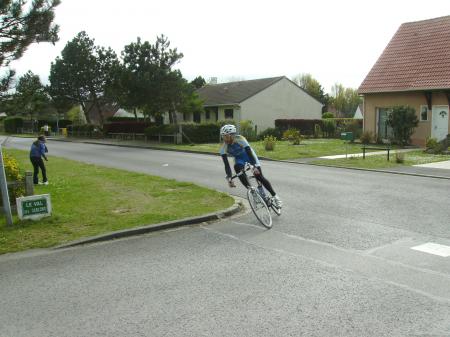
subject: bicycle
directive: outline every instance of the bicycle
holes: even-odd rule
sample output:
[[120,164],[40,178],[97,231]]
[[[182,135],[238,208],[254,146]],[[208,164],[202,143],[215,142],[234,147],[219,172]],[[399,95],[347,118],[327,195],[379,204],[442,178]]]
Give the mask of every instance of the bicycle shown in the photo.
[[[250,185],[247,189],[247,198],[249,202],[251,208],[254,214],[260,223],[268,229],[272,228],[272,219],[271,210],[280,217],[281,213],[281,208],[276,206],[273,201],[271,196],[266,192],[261,182],[253,175],[255,174],[247,175]],[[231,180],[237,178],[241,175],[247,173],[245,172],[251,170],[255,167],[247,163],[244,168],[244,170],[239,173],[232,176]],[[257,185],[255,186],[251,184],[251,179],[256,179]]]

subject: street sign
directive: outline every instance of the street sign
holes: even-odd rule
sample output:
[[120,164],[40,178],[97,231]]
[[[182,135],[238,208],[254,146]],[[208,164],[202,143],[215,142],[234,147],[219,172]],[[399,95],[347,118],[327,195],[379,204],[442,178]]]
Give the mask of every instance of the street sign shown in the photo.
[[39,219],[43,217],[50,216],[52,211],[50,195],[48,193],[43,195],[37,195],[17,198],[16,200],[18,215],[20,219],[30,219],[34,220]]

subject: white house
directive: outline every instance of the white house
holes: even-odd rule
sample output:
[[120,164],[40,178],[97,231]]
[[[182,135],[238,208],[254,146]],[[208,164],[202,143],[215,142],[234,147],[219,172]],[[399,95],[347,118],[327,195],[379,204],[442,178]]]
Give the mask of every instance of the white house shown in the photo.
[[360,106],[358,106],[353,117],[353,119],[363,119],[363,116]]
[[183,116],[184,121],[199,122],[214,122],[229,119],[238,122],[242,120],[251,120],[257,127],[258,132],[262,131],[270,127],[275,127],[275,119],[321,119],[322,104],[285,76],[268,78],[217,84],[209,84],[197,90],[198,95],[204,102],[205,113],[187,114]]

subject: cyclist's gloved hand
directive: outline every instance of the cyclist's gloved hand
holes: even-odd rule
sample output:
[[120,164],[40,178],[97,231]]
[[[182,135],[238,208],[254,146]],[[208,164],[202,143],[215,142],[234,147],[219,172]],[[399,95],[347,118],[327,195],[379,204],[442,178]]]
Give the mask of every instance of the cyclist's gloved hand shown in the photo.
[[255,176],[260,175],[260,172],[258,168],[256,167],[253,168],[253,173]]

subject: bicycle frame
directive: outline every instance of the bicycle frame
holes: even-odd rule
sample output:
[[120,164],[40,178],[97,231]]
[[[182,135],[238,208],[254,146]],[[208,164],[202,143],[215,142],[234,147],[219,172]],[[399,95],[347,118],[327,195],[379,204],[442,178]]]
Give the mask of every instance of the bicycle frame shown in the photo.
[[[254,174],[253,173],[247,176],[248,181],[250,184],[249,188],[254,188],[260,195],[265,201],[269,209],[272,205],[272,199],[268,196],[267,192],[261,182],[257,179],[256,178]],[[240,172],[232,176],[231,179],[233,179],[237,178],[242,175],[246,175],[246,172],[251,170],[255,168],[255,166],[250,164],[251,163],[246,163],[243,170]],[[253,178],[256,182],[256,186],[252,185],[251,180]]]

